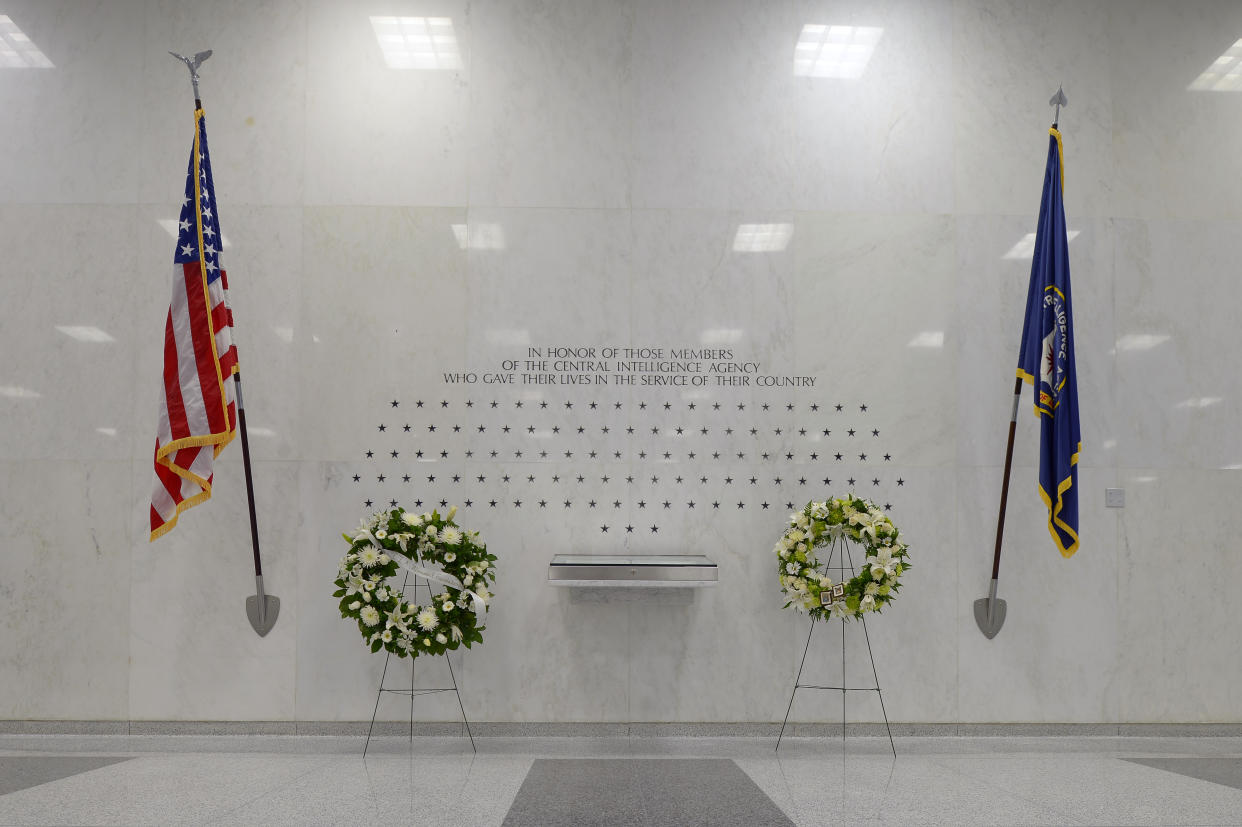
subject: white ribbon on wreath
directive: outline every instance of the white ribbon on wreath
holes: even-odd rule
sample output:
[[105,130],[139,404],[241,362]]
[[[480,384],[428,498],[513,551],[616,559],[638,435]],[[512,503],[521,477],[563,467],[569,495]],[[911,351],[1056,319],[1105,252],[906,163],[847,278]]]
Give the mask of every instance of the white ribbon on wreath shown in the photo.
[[415,558],[396,558],[398,567],[410,573],[428,580],[462,592],[470,597],[475,612],[480,613],[486,610],[486,601],[479,595],[467,587],[457,578],[438,568],[432,568],[422,564],[415,553]]

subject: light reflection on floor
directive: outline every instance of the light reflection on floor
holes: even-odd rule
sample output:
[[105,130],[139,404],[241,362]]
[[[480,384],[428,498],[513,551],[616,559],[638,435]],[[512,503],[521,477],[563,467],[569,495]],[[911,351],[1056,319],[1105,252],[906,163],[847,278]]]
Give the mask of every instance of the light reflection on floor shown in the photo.
[[[823,739],[786,737],[778,753],[768,738],[479,738],[477,755],[463,737],[379,738],[363,760],[361,738],[329,736],[108,736],[0,735],[0,765],[13,791],[0,796],[0,824],[312,824],[381,823],[450,826],[502,825],[538,759],[730,759],[719,764],[680,762],[683,768],[735,765],[788,820],[798,825],[857,824],[1242,824],[1242,738],[1050,737],[1014,738],[899,737],[894,760],[886,738]],[[597,824],[668,824],[669,813],[636,806],[622,812],[601,810]],[[521,799],[524,824],[538,816],[539,797]],[[618,791],[600,789],[603,799]]]

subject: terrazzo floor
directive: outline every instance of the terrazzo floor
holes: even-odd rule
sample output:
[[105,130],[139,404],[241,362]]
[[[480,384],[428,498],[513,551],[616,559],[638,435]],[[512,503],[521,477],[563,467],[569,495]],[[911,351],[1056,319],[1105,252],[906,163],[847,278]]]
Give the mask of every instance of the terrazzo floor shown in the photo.
[[457,737],[378,738],[364,759],[361,738],[328,736],[156,736],[0,735],[0,825],[435,825],[735,825],[940,824],[965,825],[1242,825],[1242,738],[1101,737],[1095,738],[898,738],[895,760],[885,738],[785,738],[778,754],[769,738],[477,738],[478,752]]

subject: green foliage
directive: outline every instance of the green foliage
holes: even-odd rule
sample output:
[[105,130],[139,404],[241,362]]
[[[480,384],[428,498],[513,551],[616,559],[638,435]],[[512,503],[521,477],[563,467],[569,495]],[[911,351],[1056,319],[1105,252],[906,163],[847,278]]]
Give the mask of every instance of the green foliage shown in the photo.
[[[841,498],[809,503],[800,511],[790,515],[789,525],[774,548],[782,589],[788,599],[784,607],[806,612],[819,619],[830,617],[854,618],[869,612],[879,612],[893,600],[900,587],[899,577],[911,567],[907,546],[900,538],[900,531],[874,503],[851,494]],[[864,561],[858,574],[844,584],[833,584],[826,567],[821,567],[816,551],[828,547],[843,555],[845,543],[857,544],[864,549]]]
[[[456,507],[443,516],[436,511],[418,515],[396,508],[365,519],[353,535],[342,534],[350,548],[340,562],[333,594],[342,617],[354,620],[372,653],[384,649],[400,657],[441,654],[456,648],[482,642],[482,627],[477,624],[475,600],[490,601],[497,557],[488,552],[476,533],[462,530],[453,521]],[[451,581],[424,606],[406,600],[399,583],[392,581],[402,570],[402,562],[434,571],[440,569]]]

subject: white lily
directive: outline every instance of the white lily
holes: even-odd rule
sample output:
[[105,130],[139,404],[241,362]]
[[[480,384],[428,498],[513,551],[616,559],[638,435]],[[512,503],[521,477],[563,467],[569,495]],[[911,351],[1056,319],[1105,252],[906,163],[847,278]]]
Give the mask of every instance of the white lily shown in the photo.
[[887,547],[882,547],[876,550],[875,556],[867,558],[867,561],[870,565],[873,578],[878,580],[885,576],[893,576],[895,572],[895,568],[897,561],[893,558],[891,549]]

